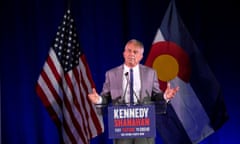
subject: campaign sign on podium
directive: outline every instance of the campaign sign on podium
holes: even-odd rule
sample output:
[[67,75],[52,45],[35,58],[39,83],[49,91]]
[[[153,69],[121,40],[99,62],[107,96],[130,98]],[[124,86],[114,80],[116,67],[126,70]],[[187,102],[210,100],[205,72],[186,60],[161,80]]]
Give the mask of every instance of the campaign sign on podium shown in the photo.
[[115,105],[117,106],[111,105],[113,106],[108,106],[108,123],[109,137],[110,139],[123,138],[127,138],[154,137],[156,136],[155,119],[155,106],[153,105],[128,105],[130,106],[124,105]]

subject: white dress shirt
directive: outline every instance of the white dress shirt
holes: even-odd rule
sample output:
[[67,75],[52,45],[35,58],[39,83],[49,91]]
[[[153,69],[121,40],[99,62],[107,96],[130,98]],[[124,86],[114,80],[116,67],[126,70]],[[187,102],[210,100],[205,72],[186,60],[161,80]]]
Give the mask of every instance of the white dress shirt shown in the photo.
[[[133,82],[135,83],[133,83],[134,99],[134,103],[138,103],[140,99],[141,82],[139,67],[139,65],[136,66],[132,68],[133,70]],[[130,68],[125,65],[124,64],[123,77],[123,82],[122,84],[123,94],[122,93],[123,97],[126,90],[125,100],[124,98],[125,102],[126,103],[130,103],[130,84],[128,84],[130,80]],[[124,75],[127,73],[128,73],[128,75]],[[127,90],[126,88],[127,85]]]

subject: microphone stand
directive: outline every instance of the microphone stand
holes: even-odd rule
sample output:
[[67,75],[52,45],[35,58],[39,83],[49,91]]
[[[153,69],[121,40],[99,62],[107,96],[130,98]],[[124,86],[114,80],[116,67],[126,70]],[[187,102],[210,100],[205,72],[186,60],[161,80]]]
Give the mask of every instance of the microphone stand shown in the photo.
[[128,77],[128,73],[127,71],[124,75],[127,81],[127,83],[125,87],[124,93],[122,99],[123,97],[123,102],[126,103],[125,101],[126,93],[128,88],[129,82]]

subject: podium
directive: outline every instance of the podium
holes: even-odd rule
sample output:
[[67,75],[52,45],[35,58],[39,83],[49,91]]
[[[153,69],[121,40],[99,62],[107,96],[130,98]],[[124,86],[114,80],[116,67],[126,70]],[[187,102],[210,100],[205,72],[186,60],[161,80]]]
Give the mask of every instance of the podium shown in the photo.
[[138,138],[155,137],[156,135],[155,106],[154,104],[149,104],[145,105],[112,105],[108,106],[108,123],[109,137],[110,139],[133,138]]

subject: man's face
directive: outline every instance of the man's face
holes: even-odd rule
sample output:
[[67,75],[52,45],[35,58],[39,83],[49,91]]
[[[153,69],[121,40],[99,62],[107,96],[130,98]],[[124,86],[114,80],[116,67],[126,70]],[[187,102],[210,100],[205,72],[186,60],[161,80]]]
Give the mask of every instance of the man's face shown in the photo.
[[133,67],[140,63],[141,60],[143,56],[143,49],[137,45],[133,44],[134,43],[130,43],[128,44],[127,44],[123,53],[124,58],[125,60],[125,64],[130,67]]

